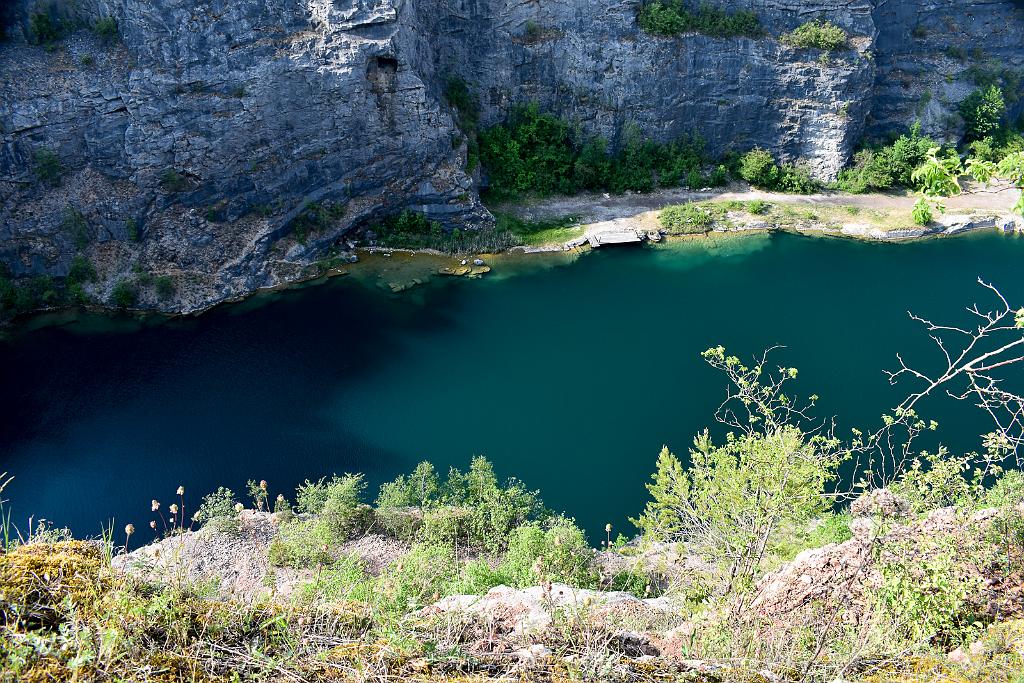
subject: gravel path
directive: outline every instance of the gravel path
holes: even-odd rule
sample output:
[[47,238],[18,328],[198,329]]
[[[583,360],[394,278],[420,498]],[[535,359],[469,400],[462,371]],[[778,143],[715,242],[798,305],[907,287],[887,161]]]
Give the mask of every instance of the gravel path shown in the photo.
[[[764,192],[736,184],[721,191],[696,192],[685,190],[665,190],[644,194],[630,194],[611,196],[607,194],[591,193],[565,197],[554,197],[523,204],[511,204],[493,207],[499,211],[507,211],[529,220],[551,219],[577,214],[583,224],[588,224],[632,217],[670,205],[693,201],[718,200],[745,200],[760,199],[774,203],[806,205],[857,206],[862,208],[910,210],[918,197],[913,194],[861,194],[823,193],[808,195],[799,195]],[[965,182],[965,193],[942,201],[949,211],[988,210],[1007,213],[1019,198],[1020,191],[1008,185],[993,185],[987,188]]]

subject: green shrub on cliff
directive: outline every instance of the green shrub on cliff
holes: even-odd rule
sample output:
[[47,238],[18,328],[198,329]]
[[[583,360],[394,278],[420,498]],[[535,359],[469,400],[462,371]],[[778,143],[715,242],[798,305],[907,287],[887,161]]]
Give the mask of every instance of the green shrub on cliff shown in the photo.
[[686,33],[698,33],[718,38],[741,37],[757,38],[765,34],[756,12],[745,10],[730,12],[703,1],[695,12],[687,8],[681,0],[654,0],[643,5],[640,10],[637,20],[640,27],[649,34],[661,36],[674,36]]
[[542,114],[536,102],[513,109],[506,124],[495,126],[483,132],[480,139],[481,153],[493,190],[508,194],[532,191],[544,194],[574,192],[577,188],[572,178],[574,155],[571,129],[567,123],[550,114]]
[[134,283],[127,279],[120,279],[113,287],[110,300],[111,304],[117,308],[125,309],[135,304],[137,298],[137,289]]
[[120,38],[118,23],[115,17],[101,17],[95,21],[92,28],[94,33],[106,43],[111,43]]
[[58,185],[64,172],[58,156],[50,149],[43,147],[38,149],[34,153],[34,163],[33,170],[37,179],[52,186]]
[[60,39],[63,35],[64,29],[60,21],[52,18],[48,12],[40,11],[31,15],[30,20],[30,33],[33,40],[36,44],[50,44]]
[[794,47],[806,49],[818,49],[826,51],[833,51],[847,48],[848,36],[843,29],[826,20],[818,20],[805,23],[788,33],[782,36],[781,40],[785,43]]

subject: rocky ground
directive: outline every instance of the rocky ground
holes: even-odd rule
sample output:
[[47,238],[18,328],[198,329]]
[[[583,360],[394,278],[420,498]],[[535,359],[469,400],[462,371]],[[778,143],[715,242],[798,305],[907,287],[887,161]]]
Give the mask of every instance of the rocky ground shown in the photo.
[[[954,508],[937,509],[922,517],[910,515],[905,502],[882,489],[852,505],[851,540],[805,551],[760,579],[745,609],[746,619],[762,628],[788,631],[832,613],[837,622],[856,627],[866,616],[894,562],[915,576],[945,551],[956,547],[957,573],[971,590],[963,597],[972,612],[998,624],[1024,616],[1024,577],[999,573],[991,539],[1005,511],[986,509],[965,516]],[[441,598],[419,612],[419,618],[446,624],[469,651],[482,657],[513,657],[528,664],[543,661],[551,655],[556,633],[565,619],[584,619],[614,650],[637,662],[651,661],[695,671],[710,670],[710,666],[687,659],[687,642],[703,621],[691,621],[692,607],[684,587],[714,569],[687,553],[684,546],[634,543],[623,548],[597,553],[594,561],[605,577],[628,565],[664,575],[669,591],[656,599],[617,591],[581,590],[565,584],[548,584],[519,589],[500,586],[483,595],[454,595]],[[248,510],[241,513],[238,533],[222,533],[209,528],[177,534],[114,558],[114,565],[121,571],[161,583],[213,584],[222,596],[249,601],[261,597],[287,604],[298,587],[314,578],[318,571],[271,568],[266,555],[279,525],[278,515]],[[368,533],[335,549],[331,553],[356,557],[374,575],[402,558],[409,546],[381,534]],[[960,648],[950,652],[951,662],[974,656]]]

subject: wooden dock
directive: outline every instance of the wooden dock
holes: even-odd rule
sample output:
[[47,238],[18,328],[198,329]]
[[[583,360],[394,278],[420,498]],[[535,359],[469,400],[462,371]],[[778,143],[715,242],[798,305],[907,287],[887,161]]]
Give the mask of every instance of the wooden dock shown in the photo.
[[587,240],[592,248],[597,248],[605,245],[635,243],[641,242],[645,236],[641,233],[633,229],[627,229],[623,230],[595,232],[587,234]]
[[628,219],[618,219],[591,224],[586,227],[584,235],[574,239],[564,245],[565,250],[569,250],[589,244],[590,248],[598,248],[602,246],[638,243],[651,238],[647,231],[641,228],[635,220]]

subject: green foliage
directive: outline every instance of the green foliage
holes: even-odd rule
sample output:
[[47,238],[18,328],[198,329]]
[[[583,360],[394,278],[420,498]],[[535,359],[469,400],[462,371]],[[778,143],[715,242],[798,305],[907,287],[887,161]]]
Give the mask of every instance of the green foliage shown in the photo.
[[160,174],[160,186],[165,192],[174,193],[185,191],[189,186],[187,178],[173,168],[167,168]]
[[934,216],[931,205],[925,198],[922,197],[917,200],[912,209],[912,220],[918,225],[923,226],[927,226],[934,220]]
[[378,243],[393,248],[418,249],[432,249],[451,254],[485,253],[502,251],[522,243],[521,238],[509,229],[508,222],[500,223],[494,228],[482,228],[478,230],[464,230],[457,228],[447,231],[438,221],[432,221],[422,214],[409,210],[405,210],[400,213],[388,216],[371,227]]
[[134,284],[128,279],[120,279],[114,286],[111,293],[111,302],[115,307],[123,309],[134,305],[137,299],[137,290]]
[[378,599],[393,606],[393,610],[403,613],[423,606],[440,597],[452,594],[461,588],[461,567],[453,548],[429,543],[414,544],[409,552],[385,571],[377,582]]
[[837,185],[843,191],[857,193],[889,189],[893,187],[910,187],[914,184],[911,177],[914,170],[924,162],[930,149],[939,146],[937,142],[921,134],[921,123],[915,123],[907,134],[903,134],[890,145],[871,149],[862,150],[855,155],[853,166],[840,173]]
[[911,175],[911,179],[918,187],[921,193],[926,197],[933,198],[946,197],[958,194],[962,191],[958,179],[963,170],[961,164],[959,156],[952,150],[944,156],[940,156],[940,147],[933,147],[928,151],[923,162]]
[[520,242],[524,244],[536,244],[563,243],[581,234],[580,217],[576,215],[568,215],[550,219],[526,220],[512,214],[498,211],[492,211],[496,221],[496,231],[510,233]]
[[730,422],[738,431],[728,433],[723,444],[716,445],[706,430],[695,438],[690,454],[690,465],[686,468],[665,446],[659,455],[652,483],[647,486],[652,497],[640,518],[632,521],[650,540],[686,542],[690,550],[713,562],[728,566],[729,583],[751,581],[756,575],[766,554],[779,549],[780,537],[806,527],[811,520],[821,517],[830,505],[824,487],[836,479],[843,456],[834,440],[808,435],[792,419],[792,403],[782,386],[797,375],[795,368],[780,368],[777,376],[766,375],[762,364],[747,367],[719,346],[703,353],[708,363],[726,373],[735,388],[732,398],[748,417]]
[[1024,503],[1024,472],[1017,470],[1008,470],[1000,476],[984,494],[981,501],[981,507],[1012,507]]
[[[508,545],[510,531],[524,524],[543,521],[551,515],[544,507],[537,491],[530,491],[518,480],[510,479],[503,485],[499,483],[490,462],[482,456],[476,456],[467,472],[452,467],[443,485],[429,463],[420,463],[412,473],[382,485],[377,501],[378,516],[389,531],[402,538],[415,538],[426,543],[455,549],[460,552],[466,550],[481,550],[498,553]],[[413,514],[409,508],[418,508],[419,514]]]
[[513,110],[507,122],[484,131],[480,134],[481,156],[490,182],[489,191],[497,197],[512,197],[529,192],[545,195],[556,193],[571,194],[581,189],[594,190],[606,189],[616,193],[628,191],[649,191],[658,186],[671,187],[700,175],[700,170],[705,161],[703,140],[684,138],[665,144],[644,139],[638,127],[630,123],[623,128],[621,143],[617,152],[611,154],[608,143],[601,138],[584,140],[565,122],[549,114],[542,114],[535,103]]
[[82,249],[87,246],[91,238],[88,222],[80,211],[69,205],[64,210],[61,227],[64,232],[69,235],[77,249]]
[[375,504],[378,509],[410,507],[426,508],[437,503],[440,490],[440,483],[434,466],[430,462],[424,461],[419,463],[409,476],[400,475],[394,480],[382,484]]
[[458,127],[467,138],[467,170],[471,172],[478,166],[480,158],[480,151],[478,130],[479,120],[479,100],[464,79],[456,75],[450,75],[446,81],[445,90],[445,97],[450,105],[456,110]]
[[993,133],[999,129],[1002,120],[1006,112],[1006,105],[1002,89],[994,84],[986,88],[975,90],[962,101],[959,108],[960,113],[964,120],[968,140],[978,140]]
[[193,520],[222,533],[236,533],[240,527],[236,505],[235,495],[229,488],[219,487],[216,491],[205,496],[198,510],[194,513]]
[[806,22],[789,33],[782,36],[782,41],[794,47],[806,49],[813,48],[828,51],[834,51],[847,48],[848,36],[843,29],[826,20]]
[[668,206],[661,211],[658,217],[660,225],[669,232],[680,234],[704,233],[711,229],[714,220],[710,212],[703,208],[691,203],[685,204]]
[[30,16],[30,33],[33,39],[36,44],[51,44],[60,39],[64,33],[64,28],[60,22],[52,18],[48,12],[36,12]]
[[497,571],[501,583],[517,587],[524,587],[548,581],[566,583],[579,588],[597,588],[598,576],[592,565],[593,554],[582,531],[570,520],[560,519],[546,529],[535,523],[523,525],[513,530],[509,535],[508,547]]
[[971,142],[968,147],[972,158],[990,162],[997,163],[1008,155],[1024,151],[1024,135],[1018,130],[1006,127],[1001,127],[993,134]]
[[167,275],[154,277],[153,283],[154,291],[161,300],[166,300],[172,297],[177,289],[173,279]]
[[292,232],[298,242],[304,244],[308,238],[310,234],[330,227],[336,221],[344,216],[347,211],[347,205],[342,202],[326,202],[306,204],[303,209],[293,220],[291,224]]
[[409,248],[419,248],[428,245],[442,237],[444,233],[443,228],[439,222],[429,220],[424,214],[404,209],[401,213],[387,217],[372,228],[381,242],[390,246]]
[[580,151],[574,163],[573,174],[577,184],[581,189],[594,190],[601,189],[607,186],[612,172],[612,160],[608,152],[608,143],[603,137],[597,137],[587,142]]
[[137,242],[140,236],[136,219],[132,218],[128,218],[126,221],[126,229],[129,240],[133,242]]
[[914,459],[909,467],[896,482],[890,486],[893,493],[907,500],[913,512],[920,513],[946,506],[968,504],[973,500],[974,489],[966,476],[970,469],[970,458],[962,456],[952,456],[945,448],[941,448],[935,453],[923,452],[919,457]]
[[456,109],[460,129],[468,135],[476,130],[479,122],[479,101],[464,79],[456,75],[450,75],[446,81],[444,94],[449,104]]
[[640,10],[637,20],[640,27],[649,34],[660,36],[674,36],[686,33],[698,33],[718,38],[735,37],[746,37],[757,38],[765,35],[756,12],[742,10],[732,13],[703,1],[696,12],[685,7],[682,0],[654,0],[643,5]]
[[951,549],[941,549],[938,553],[921,559],[914,567],[897,560],[882,565],[883,583],[878,594],[882,609],[887,613],[895,629],[895,635],[913,643],[936,641],[947,651],[976,637],[981,627],[968,607],[968,598],[978,590],[977,582],[961,575]]
[[506,124],[495,126],[482,132],[480,139],[481,157],[489,176],[492,190],[498,193],[511,195],[532,190],[541,194],[572,193],[576,188],[572,180],[574,153],[570,128],[567,123],[550,114],[541,114],[536,102],[513,110]]
[[34,151],[34,163],[33,170],[38,180],[52,186],[57,186],[60,182],[63,172],[63,168],[57,155],[50,149],[43,147]]
[[740,161],[739,172],[742,178],[753,185],[763,187],[769,187],[774,185],[778,170],[773,155],[767,150],[760,148],[755,148],[744,154]]
[[[42,308],[54,306],[62,303],[61,292],[50,276],[44,275],[39,275],[13,282],[4,276],[0,275],[0,318],[6,318],[16,315],[30,312]],[[74,292],[69,286],[69,293],[77,294],[81,286],[75,283],[76,288]]]
[[303,603],[313,605],[319,605],[331,603],[373,603],[377,597],[375,593],[376,585],[366,572],[362,564],[358,559],[346,555],[336,558],[332,558],[329,563],[322,563],[315,562],[302,565],[278,565],[285,566],[320,567],[329,564],[329,568],[317,572],[312,582],[302,585],[300,596]]
[[119,28],[115,17],[100,17],[93,25],[93,32],[106,43],[114,42],[120,38]]
[[790,193],[807,194],[811,193],[818,189],[818,185],[810,176],[805,168],[787,164],[777,165],[773,156],[770,151],[760,148],[754,148],[742,156],[739,161],[739,175],[753,186],[763,189]]
[[369,528],[373,520],[372,510],[360,501],[367,485],[362,474],[346,474],[340,478],[336,476],[327,484],[324,501],[319,513],[321,523],[325,524],[335,542],[340,543]]
[[278,534],[272,541],[268,549],[268,558],[271,565],[277,567],[304,568],[320,567],[333,564],[335,558],[329,550],[333,540],[332,535],[328,527],[317,520],[293,519],[281,523]]
[[762,215],[768,212],[772,205],[763,200],[757,199],[747,201],[746,210],[751,213],[757,215]]
[[97,276],[95,268],[89,259],[82,255],[78,255],[73,258],[65,281],[70,285],[96,281]]

